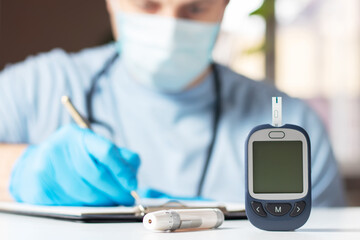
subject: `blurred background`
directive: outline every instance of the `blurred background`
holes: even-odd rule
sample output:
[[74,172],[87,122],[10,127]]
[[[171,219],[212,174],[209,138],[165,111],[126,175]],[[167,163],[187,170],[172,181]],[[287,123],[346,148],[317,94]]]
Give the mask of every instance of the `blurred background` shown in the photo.
[[[283,91],[292,96],[304,99],[318,112],[327,128],[332,141],[333,147],[346,183],[349,205],[360,205],[360,0],[262,0],[232,0],[228,7],[214,56],[217,61],[230,67],[237,72],[259,81],[270,81]],[[0,70],[7,64],[23,60],[27,56],[59,47],[72,52],[88,47],[100,45],[111,41],[111,32],[104,0],[80,0],[72,1],[54,0],[50,1],[44,0],[29,1],[25,0],[0,0]]]

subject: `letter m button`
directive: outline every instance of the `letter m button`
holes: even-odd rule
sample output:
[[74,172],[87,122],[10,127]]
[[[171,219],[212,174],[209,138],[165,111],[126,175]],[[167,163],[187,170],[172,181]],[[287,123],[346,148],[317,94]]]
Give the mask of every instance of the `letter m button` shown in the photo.
[[266,210],[271,214],[275,216],[282,216],[288,213],[292,207],[289,203],[269,203],[267,204],[266,205]]
[[281,210],[281,206],[275,206],[275,213],[281,213],[282,211]]

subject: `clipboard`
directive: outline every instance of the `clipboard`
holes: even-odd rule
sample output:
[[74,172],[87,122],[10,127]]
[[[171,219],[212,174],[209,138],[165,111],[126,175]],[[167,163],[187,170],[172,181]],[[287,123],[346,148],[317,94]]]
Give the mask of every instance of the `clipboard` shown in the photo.
[[[123,206],[107,207],[87,207],[65,206],[43,206],[12,202],[0,202],[0,212],[13,214],[48,218],[89,223],[103,223],[126,222],[141,222],[143,218],[140,210],[137,206],[127,207]],[[161,210],[176,209],[183,209],[216,208],[220,209],[225,214],[225,220],[229,220],[246,219],[245,207],[243,204],[233,203],[206,202],[192,201],[173,201],[154,199],[145,199],[142,204],[145,208],[145,213],[148,213]]]

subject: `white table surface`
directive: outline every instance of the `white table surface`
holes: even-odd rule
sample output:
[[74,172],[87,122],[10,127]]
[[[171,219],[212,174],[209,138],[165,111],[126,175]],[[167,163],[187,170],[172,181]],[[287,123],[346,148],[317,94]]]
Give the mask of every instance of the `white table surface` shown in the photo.
[[0,240],[18,240],[28,239],[32,240],[55,239],[67,240],[78,239],[84,239],[88,240],[97,239],[119,239],[123,240],[134,239],[156,240],[169,239],[195,239],[199,240],[204,239],[208,240],[217,239],[239,239],[243,240],[254,239],[269,240],[273,239],[280,240],[314,239],[319,240],[324,239],[328,240],[333,239],[346,240],[353,239],[360,240],[360,208],[340,208],[336,209],[313,209],[312,213],[308,222],[301,228],[293,232],[269,232],[260,230],[252,226],[248,220],[226,221],[218,230],[207,230],[188,232],[162,233],[154,233],[147,230],[142,226],[142,223],[115,223],[95,224],[72,222],[66,221],[6,214],[0,213]]

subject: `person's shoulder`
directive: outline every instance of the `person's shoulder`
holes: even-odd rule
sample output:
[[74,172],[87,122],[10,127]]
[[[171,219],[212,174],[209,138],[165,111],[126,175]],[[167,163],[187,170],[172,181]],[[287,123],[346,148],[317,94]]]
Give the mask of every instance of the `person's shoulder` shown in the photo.
[[246,99],[249,104],[250,100],[255,102],[260,101],[268,100],[269,97],[276,96],[288,97],[287,95],[279,90],[272,84],[267,81],[255,80],[251,79],[232,70],[228,67],[218,64],[217,65],[219,71],[223,88],[222,91],[224,96],[230,100],[241,100]]
[[3,70],[2,73],[17,73],[15,72],[19,71],[22,73],[27,73],[28,76],[28,72],[33,72],[39,69],[44,69],[44,66],[53,67],[58,63],[64,61],[66,58],[66,52],[61,49],[57,48],[48,52],[44,52],[28,56],[22,61],[14,63],[8,63]]
[[56,48],[50,51],[28,56],[25,60],[20,62],[6,65],[3,72],[22,70],[20,71],[24,73],[28,71],[32,72],[36,72],[40,71],[45,73],[53,71],[61,71],[66,71],[71,71],[71,69],[79,71],[91,72],[95,71],[100,68],[104,63],[111,55],[115,53],[115,48],[112,43],[106,45],[83,49],[78,52],[66,52],[64,49]]
[[37,89],[43,86],[49,86],[49,84],[61,82],[62,76],[64,76],[64,69],[63,65],[67,62],[67,55],[64,50],[60,49],[54,49],[50,51],[45,53],[39,53],[35,55],[30,55],[24,60],[20,62],[7,64],[4,69],[0,73],[0,79],[1,87],[8,89],[13,89],[21,93],[21,89]]
[[217,65],[218,66],[223,86],[222,92],[226,102],[231,103],[235,107],[239,107],[243,109],[247,109],[247,112],[255,112],[255,114],[266,111],[271,108],[271,98],[277,96],[283,98],[283,110],[286,115],[288,121],[303,126],[307,119],[318,119],[317,115],[304,100],[290,96],[280,90],[273,84],[268,81],[262,81],[254,80],[237,73],[225,66]]
[[69,53],[62,49],[57,48],[47,52],[29,56],[24,61],[13,64],[8,64],[0,74],[0,79],[6,81],[6,79],[13,82],[19,81],[22,84],[28,84],[33,86],[38,85],[44,85],[41,83],[52,84],[79,84],[84,87],[90,82],[91,76],[95,75],[103,66],[108,58],[115,54],[116,50],[113,43],[101,46],[88,48],[75,53]]

